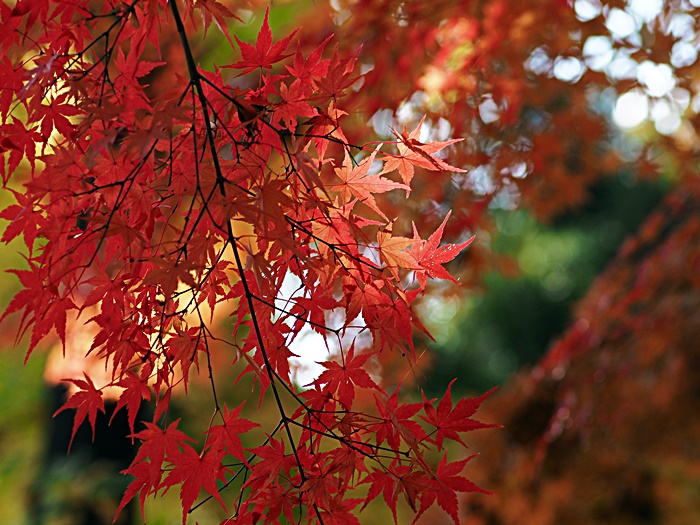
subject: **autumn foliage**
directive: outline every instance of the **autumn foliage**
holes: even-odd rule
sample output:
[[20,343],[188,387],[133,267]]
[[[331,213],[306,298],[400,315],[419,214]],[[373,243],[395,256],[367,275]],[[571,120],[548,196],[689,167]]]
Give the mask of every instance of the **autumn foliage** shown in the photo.
[[699,427],[695,414],[700,406],[697,337],[700,332],[698,265],[700,261],[700,187],[692,183],[670,194],[650,216],[637,234],[626,241],[610,266],[602,273],[577,307],[572,325],[551,347],[537,368],[521,371],[488,406],[488,416],[504,423],[504,429],[495,437],[473,440],[481,455],[471,468],[475,480],[487,487],[499,486],[492,496],[469,501],[468,525],[499,524],[555,523],[678,524],[696,521],[699,516],[693,487],[697,487]]
[[[386,504],[397,522],[400,505],[420,516],[435,507],[459,524],[458,494],[482,490],[464,476],[472,453],[454,453],[466,446],[465,433],[490,426],[473,418],[487,395],[452,401],[452,383],[440,400],[405,392],[419,357],[412,334],[426,332],[415,311],[433,279],[477,285],[484,271],[513,269],[488,249],[494,227],[490,210],[524,207],[546,222],[585,203],[592,184],[626,167],[643,177],[658,178],[660,164],[681,189],[626,248],[580,308],[578,321],[552,349],[535,375],[516,380],[514,398],[525,397],[521,418],[497,403],[493,420],[510,425],[510,430],[474,449],[493,454],[493,477],[478,469],[484,488],[497,488],[502,495],[472,506],[470,519],[514,523],[534,508],[526,493],[541,481],[551,502],[582,493],[582,487],[548,482],[547,459],[565,437],[577,447],[618,417],[656,426],[633,408],[621,415],[600,399],[620,394],[600,379],[651,368],[658,381],[697,358],[684,350],[669,358],[660,352],[668,332],[654,331],[637,353],[618,343],[629,333],[694,318],[674,305],[695,300],[668,295],[666,286],[697,288],[696,222],[697,100],[696,3],[665,1],[647,20],[622,1],[566,0],[421,1],[369,0],[317,2],[298,28],[281,37],[271,33],[269,7],[211,0],[177,2],[160,0],[57,2],[23,0],[1,4],[0,176],[16,202],[0,212],[7,224],[2,241],[23,240],[27,265],[12,271],[23,286],[3,315],[29,340],[28,356],[55,332],[65,349],[71,327],[95,333],[85,353],[107,371],[104,381],[87,374],[67,378],[73,393],[61,410],[75,409],[75,430],[85,421],[93,425],[108,396],[126,413],[140,452],[125,473],[133,477],[121,505],[179,488],[184,520],[205,493],[226,509],[229,523],[317,522],[351,524],[373,499]],[[607,114],[617,96],[637,93],[651,103],[658,131],[628,144],[615,132]],[[208,383],[210,424],[188,435],[170,403],[195,381]],[[291,357],[303,352],[302,332],[320,333],[332,357],[309,385],[296,385]],[[247,405],[229,403],[219,395],[226,381],[253,395]],[[245,412],[253,406],[274,408],[278,423],[271,426]],[[657,401],[661,410],[687,393],[681,381]],[[250,9],[261,12],[253,39],[240,36]],[[226,46],[225,60],[208,65],[207,43]],[[661,93],[650,79],[672,69],[671,86]],[[137,421],[140,406],[153,403],[153,420]],[[570,519],[547,508],[537,521]],[[516,469],[496,465],[515,454]],[[573,395],[583,382],[601,386]],[[661,115],[677,118],[675,126],[663,125]],[[646,382],[634,391],[651,398]],[[670,275],[655,271],[672,262]]]
[[[228,28],[238,17],[216,0],[182,4],[160,1],[60,3],[29,0],[0,7],[3,26],[2,146],[8,160],[1,177],[17,201],[0,213],[9,222],[2,241],[21,237],[27,246],[26,268],[12,271],[23,285],[2,316],[20,313],[19,335],[29,334],[29,355],[54,331],[65,346],[67,325],[73,316],[96,332],[87,354],[102,361],[111,373],[105,385],[86,375],[68,379],[74,391],[61,410],[76,409],[73,433],[86,418],[93,427],[108,390],[117,392],[117,409],[127,411],[133,439],[141,441],[138,455],[125,473],[134,477],[118,510],[138,495],[143,510],[145,498],[179,487],[184,522],[203,490],[228,510],[230,523],[320,522],[359,523],[356,511],[379,497],[395,512],[400,497],[419,515],[436,503],[458,524],[457,493],[481,490],[462,475],[468,461],[448,459],[446,442],[463,444],[461,434],[489,426],[472,418],[485,396],[452,402],[450,390],[439,400],[405,401],[399,384],[381,386],[366,363],[389,351],[416,360],[411,331],[423,330],[412,303],[424,293],[429,278],[452,279],[443,267],[472,242],[441,243],[449,214],[425,240],[416,228],[398,232],[377,199],[384,192],[406,199],[416,170],[464,172],[446,162],[439,153],[461,140],[421,141],[423,120],[409,130],[396,128],[390,140],[357,145],[343,133],[345,95],[361,80],[355,66],[359,49],[348,55],[326,40],[305,54],[292,35],[274,41],[266,13],[254,44],[230,37]],[[335,357],[305,390],[294,383],[290,369],[291,345],[305,325],[324,336]],[[211,420],[196,442],[170,414],[172,396],[185,390],[198,371],[210,380]],[[257,390],[258,403],[277,406],[278,425],[263,429],[216,395],[223,367]],[[199,67],[190,41],[200,24],[206,36],[214,24],[228,40],[234,60],[209,70]],[[150,399],[154,404],[153,421],[136,422],[139,406]],[[280,301],[282,285],[291,276],[301,283],[295,294]],[[223,491],[235,481],[241,489],[235,496]],[[17,172],[24,161],[30,171],[24,181]]]

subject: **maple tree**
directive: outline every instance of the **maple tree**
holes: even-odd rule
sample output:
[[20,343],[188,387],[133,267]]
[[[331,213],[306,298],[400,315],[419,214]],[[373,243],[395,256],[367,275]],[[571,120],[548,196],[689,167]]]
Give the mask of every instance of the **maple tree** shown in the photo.
[[[666,160],[681,191],[692,191],[697,153],[696,96],[695,1],[666,1],[644,17],[621,0],[440,1],[360,0],[317,3],[301,29],[274,40],[267,11],[252,43],[237,34],[241,6],[209,0],[179,3],[159,1],[58,3],[28,0],[0,7],[4,76],[0,83],[2,178],[16,202],[0,213],[8,222],[2,240],[22,239],[27,246],[27,268],[13,271],[23,287],[3,316],[20,312],[20,334],[29,333],[30,354],[52,331],[65,343],[73,315],[96,331],[88,354],[110,365],[104,385],[87,376],[71,377],[74,393],[64,408],[76,409],[76,425],[96,420],[108,391],[117,392],[117,407],[127,412],[133,439],[143,443],[128,473],[135,477],[122,504],[138,495],[141,502],[178,484],[185,514],[203,491],[226,507],[236,522],[311,521],[352,524],[371,498],[386,502],[395,517],[401,500],[419,516],[438,507],[458,522],[457,493],[479,490],[462,475],[468,460],[444,456],[447,440],[460,445],[463,433],[487,426],[471,418],[484,397],[451,402],[451,385],[440,399],[407,400],[398,390],[407,380],[406,363],[416,363],[412,331],[425,331],[414,310],[431,277],[476,285],[485,269],[510,270],[507,262],[487,250],[494,227],[490,209],[524,207],[545,222],[585,202],[590,186],[633,160],[635,173],[658,178],[656,159]],[[658,133],[639,144],[620,143],[603,108],[624,93],[652,100]],[[170,400],[199,374],[210,382],[212,420],[194,442],[171,417]],[[258,389],[258,403],[271,403],[279,412],[279,425],[264,429],[218,398],[217,387],[229,369]],[[294,384],[290,362],[305,327],[323,335],[335,356],[305,391]],[[590,317],[631,329],[627,315],[642,298],[657,298],[651,263],[622,307]],[[196,31],[227,44],[228,60],[203,69],[198,63]],[[586,333],[576,330],[552,351],[563,364],[586,352]],[[443,268],[466,248],[476,232],[479,245],[469,249],[467,264]],[[155,402],[153,421],[136,422],[139,405]],[[281,297],[282,285],[289,277],[300,283],[292,297]],[[642,71],[669,80],[661,93]],[[234,499],[219,491],[234,484],[242,489]],[[553,401],[568,410],[569,388]],[[664,129],[663,112],[677,123]],[[680,220],[674,204],[670,224]]]
[[[454,210],[449,227],[493,231],[491,208],[525,207],[538,218],[554,222],[565,212],[584,202],[592,183],[625,169],[628,178],[660,179],[674,190],[628,242],[576,308],[570,328],[552,345],[539,365],[519,373],[485,409],[490,418],[505,425],[498,437],[474,437],[481,456],[472,463],[473,480],[495,492],[495,496],[469,498],[466,523],[684,523],[698,520],[694,499],[697,443],[697,250],[698,60],[698,1],[639,2],[618,0],[449,2],[430,3],[371,0],[333,3],[333,23],[313,15],[319,31],[341,32],[349,48],[361,40],[369,51],[364,62],[382,82],[357,93],[358,107],[367,102],[377,127],[384,116],[425,110],[433,121],[444,119],[468,140],[453,146],[449,162],[470,169],[466,176],[433,177],[421,190],[438,210],[446,200]],[[622,137],[609,122],[611,109],[618,111],[626,100],[637,124],[633,138]],[[484,252],[470,251],[466,272],[496,267]],[[369,18],[376,12],[393,13],[394,19],[385,18],[373,25]],[[400,48],[430,50],[393,59]]]
[[[401,236],[378,203],[376,196],[399,189],[407,198],[416,169],[463,172],[437,155],[462,139],[421,141],[422,121],[412,131],[395,129],[393,140],[359,145],[345,138],[343,100],[362,77],[354,70],[358,54],[325,53],[328,38],[308,53],[293,48],[295,33],[274,42],[266,11],[254,45],[230,36],[228,26],[240,20],[227,6],[213,0],[181,5],[174,1],[60,3],[26,0],[0,7],[0,18],[7,27],[0,42],[7,72],[2,88],[3,184],[17,200],[0,214],[9,223],[1,239],[7,243],[20,236],[26,244],[26,269],[11,270],[24,287],[11,301],[2,318],[20,312],[19,336],[29,333],[28,357],[54,331],[65,349],[72,316],[95,332],[86,357],[101,361],[109,373],[102,382],[88,376],[67,379],[74,391],[59,411],[76,408],[73,436],[86,418],[93,428],[108,395],[116,395],[116,411],[127,410],[132,439],[141,442],[137,456],[124,473],[134,477],[116,513],[138,494],[143,512],[145,499],[179,485],[183,524],[203,491],[230,513],[226,523],[275,523],[281,520],[329,523],[359,523],[354,510],[381,496],[395,514],[400,495],[419,516],[436,503],[458,523],[457,493],[481,490],[462,476],[467,460],[447,460],[446,439],[462,444],[461,433],[491,426],[471,418],[484,397],[452,405],[450,390],[442,399],[409,404],[399,396],[401,383],[382,387],[367,371],[367,362],[393,350],[416,360],[411,331],[423,329],[412,304],[425,292],[428,278],[452,279],[443,267],[473,241],[441,245],[447,217],[429,238]],[[200,443],[179,429],[169,410],[173,393],[184,391],[199,370],[208,377],[212,405],[210,422]],[[259,404],[272,403],[279,413],[278,425],[267,429],[241,415],[242,405],[232,409],[216,394],[220,371],[232,367],[258,390]],[[305,325],[324,336],[335,357],[306,389],[294,384],[290,368],[291,346]],[[191,42],[199,23],[205,36],[215,24],[241,59],[207,69],[199,67]],[[139,406],[153,398],[153,422],[136,422]],[[282,285],[292,275],[302,284],[293,296],[281,299]],[[225,501],[222,492],[234,482],[241,484],[240,494]],[[341,311],[344,321],[331,326],[328,319]],[[29,165],[26,180],[18,172],[22,161]]]

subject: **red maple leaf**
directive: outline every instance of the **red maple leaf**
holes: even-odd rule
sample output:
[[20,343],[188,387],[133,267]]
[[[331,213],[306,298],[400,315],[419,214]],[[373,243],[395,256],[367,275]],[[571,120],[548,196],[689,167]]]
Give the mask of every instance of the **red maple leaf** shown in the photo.
[[366,363],[375,353],[368,353],[355,355],[354,346],[354,342],[348,353],[344,358],[342,364],[334,361],[329,361],[318,363],[327,369],[313,382],[320,386],[325,384],[324,390],[328,390],[332,393],[338,392],[337,400],[348,410],[351,409],[355,394],[355,386],[359,387],[379,390],[381,393],[381,388],[374,382],[364,367]]
[[126,371],[126,375],[116,384],[124,389],[120,397],[110,420],[111,423],[118,411],[125,406],[127,407],[127,413],[129,426],[132,433],[132,442],[134,438],[134,425],[142,400],[150,400],[151,396],[151,392],[146,379],[142,379],[138,375],[131,371]]
[[223,414],[224,424],[212,426],[207,432],[211,437],[210,445],[212,450],[217,451],[223,456],[225,452],[240,460],[243,464],[248,465],[239,435],[247,432],[261,425],[240,417],[241,411],[245,403],[243,403],[235,409],[229,410],[225,404]]
[[235,63],[228,67],[245,70],[240,73],[245,74],[250,72],[257,68],[271,69],[272,65],[289,56],[289,54],[284,54],[291,40],[297,32],[298,28],[288,36],[273,45],[272,32],[268,22],[269,12],[270,9],[268,5],[265,15],[263,23],[258,35],[255,46],[242,41],[238,37],[233,35],[240,48],[243,60]]
[[410,270],[414,270],[418,268],[418,264],[414,256],[407,248],[414,244],[416,240],[398,236],[392,236],[390,232],[377,231],[377,240],[378,250],[381,257],[386,263],[388,268],[396,280],[399,280],[398,272],[398,268],[402,268]]
[[296,465],[293,455],[285,453],[285,447],[283,441],[270,438],[268,445],[254,448],[249,450],[254,454],[261,459],[252,465],[250,477],[245,486],[252,486],[255,490],[259,490],[275,482],[279,477],[289,472],[289,468]]
[[451,381],[444,396],[439,403],[436,410],[429,401],[424,398],[424,410],[427,416],[420,416],[423,420],[435,427],[435,437],[431,439],[435,442],[439,449],[442,449],[444,439],[449,439],[457,441],[466,447],[458,433],[471,431],[484,428],[497,427],[498,425],[483,423],[471,418],[483,402],[496,388],[490,390],[481,396],[474,398],[468,398],[460,399],[454,409],[452,407],[451,388],[456,380]]
[[328,189],[337,189],[345,203],[350,203],[352,196],[357,198],[386,220],[388,219],[378,206],[372,194],[383,193],[396,189],[405,189],[408,194],[411,188],[376,174],[370,176],[369,171],[379,150],[378,146],[369,156],[363,159],[355,167],[353,158],[346,152],[342,166],[334,170],[343,183],[327,185]]
[[143,521],[146,522],[145,511],[145,500],[148,495],[157,491],[162,476],[160,468],[154,470],[151,463],[147,461],[143,461],[132,465],[120,473],[130,475],[135,478],[128,486],[120,503],[115,514],[115,522],[124,507],[138,494]]
[[242,22],[242,20],[234,14],[224,5],[214,0],[198,0],[195,5],[201,11],[204,27],[204,34],[205,38],[208,29],[213,18],[218,28],[226,38],[233,49],[234,45],[229,33],[227,25],[228,19],[233,19]]
[[372,426],[376,434],[376,442],[379,446],[386,440],[392,449],[399,451],[402,439],[413,450],[426,437],[425,430],[416,422],[411,419],[421,408],[421,403],[399,404],[398,397],[399,388],[397,387],[393,394],[383,402],[375,397],[375,402],[382,421]]
[[415,129],[407,134],[406,130],[399,134],[395,129],[394,133],[398,140],[397,147],[400,155],[388,155],[384,156],[385,165],[382,173],[388,173],[398,169],[404,183],[409,186],[414,175],[414,165],[433,171],[440,171],[465,172],[466,170],[452,166],[433,154],[463,139],[455,139],[439,142],[423,143],[419,141],[421,129],[426,117],[423,117]]
[[463,471],[466,465],[475,455],[469,457],[463,460],[450,463],[447,462],[447,455],[445,454],[440,462],[432,479],[425,479],[418,497],[420,504],[420,509],[414,518],[414,524],[423,513],[437,501],[438,505],[449,514],[456,525],[460,523],[459,517],[457,492],[475,492],[488,493],[466,478],[458,475]]
[[330,525],[361,525],[360,521],[351,511],[364,500],[356,498],[344,498],[338,497],[330,500],[328,507],[319,512],[320,522]]
[[145,498],[150,494],[155,493],[161,486],[162,470],[164,460],[180,455],[180,447],[184,445],[186,441],[194,441],[181,431],[176,429],[180,419],[172,423],[164,430],[153,423],[145,422],[147,428],[131,436],[141,439],[142,443],[133,462],[123,473],[132,475],[137,478],[129,485],[119,506],[117,513],[139,492],[142,514],[144,511]]
[[8,243],[18,235],[23,234],[24,242],[28,249],[30,257],[32,255],[35,242],[39,230],[46,222],[44,217],[40,214],[34,212],[34,204],[27,195],[8,188],[13,194],[18,204],[11,205],[4,209],[0,213],[0,218],[11,221],[5,228],[2,234],[1,242]]
[[322,55],[326,44],[332,39],[332,35],[328,37],[311,52],[305,60],[301,51],[301,43],[299,42],[296,53],[294,62],[292,66],[285,66],[290,74],[296,78],[305,81],[310,77],[321,78],[326,75],[329,67],[330,59],[322,59]]
[[407,503],[415,512],[417,499],[425,487],[425,474],[411,466],[394,461],[387,470],[375,469],[363,479],[361,483],[371,483],[363,508],[381,493],[386,503],[392,511],[394,522],[398,524],[397,513],[397,503],[399,495],[403,493]]
[[188,512],[202,489],[206,491],[216,499],[225,511],[226,507],[220,495],[217,485],[217,480],[225,481],[224,470],[220,456],[210,450],[199,454],[189,445],[183,445],[182,451],[168,458],[174,467],[163,482],[166,487],[181,483],[180,495],[183,513],[183,525],[185,525]]
[[351,87],[361,76],[354,74],[354,66],[361,49],[360,46],[356,51],[353,56],[347,59],[340,58],[338,54],[338,46],[336,46],[328,68],[327,74],[321,78],[318,79],[317,84],[324,96],[330,99],[335,99],[341,97],[347,89]]
[[428,277],[438,279],[445,279],[457,283],[457,281],[445,270],[442,265],[452,260],[464,249],[472,243],[475,237],[473,236],[463,243],[455,244],[447,244],[440,247],[440,242],[443,234],[444,228],[450,216],[451,212],[448,213],[438,229],[425,241],[421,240],[414,223],[413,227],[414,241],[410,250],[417,263],[424,271],[415,273],[421,287],[425,286]]
[[73,408],[77,409],[74,419],[70,442],[68,449],[70,450],[73,440],[78,429],[87,416],[92,428],[92,435],[93,441],[95,436],[95,425],[98,410],[105,414],[104,402],[102,398],[102,391],[96,388],[94,384],[88,375],[84,373],[85,380],[71,379],[63,379],[63,381],[71,382],[81,390],[72,395],[61,408],[58,409],[53,415],[55,416],[67,409]]
[[289,131],[294,132],[296,131],[298,117],[312,117],[317,115],[317,111],[307,103],[308,92],[301,79],[297,79],[288,87],[284,82],[280,86],[280,96],[283,102],[275,111],[276,118],[283,120],[284,124]]

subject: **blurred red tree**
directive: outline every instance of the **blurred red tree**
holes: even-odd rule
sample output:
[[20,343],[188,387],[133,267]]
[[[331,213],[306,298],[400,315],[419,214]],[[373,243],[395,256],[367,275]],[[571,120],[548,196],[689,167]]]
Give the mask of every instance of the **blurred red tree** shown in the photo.
[[700,430],[695,415],[700,408],[697,339],[700,333],[698,265],[700,261],[700,190],[697,184],[687,185],[669,195],[633,238],[629,238],[607,270],[601,274],[576,309],[572,326],[550,349],[537,368],[519,373],[489,406],[488,416],[504,423],[504,430],[492,439],[472,442],[482,453],[473,470],[475,479],[487,487],[498,487],[493,496],[471,500],[466,524],[501,524],[552,523],[592,524],[689,523],[699,519],[696,497]]

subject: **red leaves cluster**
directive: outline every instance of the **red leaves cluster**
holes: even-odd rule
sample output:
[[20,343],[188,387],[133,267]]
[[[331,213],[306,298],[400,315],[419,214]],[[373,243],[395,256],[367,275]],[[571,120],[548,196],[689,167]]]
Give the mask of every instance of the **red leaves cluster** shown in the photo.
[[[327,40],[305,57],[299,49],[290,64],[292,35],[274,43],[267,12],[254,46],[234,37],[242,59],[209,72],[199,69],[189,43],[188,26],[198,8],[206,29],[213,20],[233,45],[226,24],[236,17],[215,0],[189,3],[181,16],[177,1],[62,3],[20,0],[15,8],[0,7],[0,19],[7,28],[0,39],[0,49],[9,62],[0,107],[4,128],[15,130],[2,144],[9,160],[3,183],[21,187],[14,172],[24,157],[34,166],[36,143],[42,143],[40,163],[0,217],[10,221],[3,242],[22,236],[28,246],[28,269],[15,271],[23,286],[3,316],[22,311],[21,332],[31,330],[30,353],[53,328],[64,342],[68,311],[74,310],[98,331],[89,350],[113,372],[110,383],[96,386],[90,378],[69,380],[79,389],[61,409],[77,408],[74,432],[86,417],[93,426],[107,386],[120,390],[116,410],[126,409],[133,436],[142,446],[126,473],[134,476],[120,508],[139,493],[140,502],[179,484],[184,520],[203,489],[232,513],[227,523],[278,523],[282,516],[293,522],[359,523],[353,512],[381,493],[395,514],[399,495],[419,514],[436,502],[458,522],[456,492],[478,490],[460,475],[467,461],[438,460],[429,452],[450,440],[461,443],[460,433],[487,426],[470,419],[484,397],[452,405],[449,391],[441,402],[402,403],[397,386],[390,397],[366,368],[369,361],[383,350],[413,351],[412,329],[422,329],[412,304],[425,290],[428,278],[451,279],[444,266],[472,241],[440,246],[447,218],[427,240],[396,235],[378,197],[399,188],[408,196],[415,169],[460,171],[434,154],[458,140],[423,143],[418,139],[423,121],[411,132],[396,133],[396,143],[352,146],[342,132],[342,99],[359,79],[353,67],[358,56],[323,58]],[[265,435],[237,409],[220,405],[215,391],[223,363],[232,362],[240,377],[251,376],[263,403],[271,403],[279,413],[279,424]],[[211,421],[198,446],[170,420],[169,405],[173,392],[185,389],[200,367],[206,367],[214,400]],[[295,339],[306,324],[325,337],[337,358],[324,364],[325,370],[304,392],[292,382],[289,360]],[[135,417],[143,400],[155,400],[155,416],[137,433]],[[282,283],[291,275],[302,283],[294,298],[281,298]],[[226,503],[219,491],[236,481],[245,496]],[[360,389],[374,393],[376,411],[358,400]],[[345,320],[332,328],[327,320],[332,314]],[[218,320],[222,314],[233,319],[226,330]],[[358,329],[372,337],[352,338]]]

